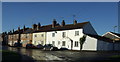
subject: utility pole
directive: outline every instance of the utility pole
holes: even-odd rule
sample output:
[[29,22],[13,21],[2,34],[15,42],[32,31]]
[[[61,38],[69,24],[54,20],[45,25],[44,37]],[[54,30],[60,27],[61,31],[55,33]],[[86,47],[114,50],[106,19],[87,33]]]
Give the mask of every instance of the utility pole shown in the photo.
[[[115,36],[113,36],[113,50],[114,52],[114,48]],[[117,26],[112,27],[114,28],[114,32],[115,34],[115,29]]]

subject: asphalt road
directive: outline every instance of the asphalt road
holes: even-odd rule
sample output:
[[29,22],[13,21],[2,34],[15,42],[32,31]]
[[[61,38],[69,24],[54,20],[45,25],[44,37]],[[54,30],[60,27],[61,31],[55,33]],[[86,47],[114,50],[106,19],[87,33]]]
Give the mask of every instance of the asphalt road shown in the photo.
[[[104,62],[115,62],[113,61],[118,62],[120,62],[120,52],[91,52],[85,51],[87,52],[83,51],[85,52],[75,51],[45,51],[38,49],[28,49],[22,48],[8,47],[3,47],[4,50],[8,50],[12,51],[17,52],[23,55],[26,55],[32,58],[37,62],[57,62],[55,61],[59,62],[63,61],[61,62],[69,62],[67,61],[72,62],[94,62],[92,61],[97,62],[95,61],[99,62],[97,61],[101,62],[99,61]],[[27,58],[22,58],[25,60],[27,60]]]

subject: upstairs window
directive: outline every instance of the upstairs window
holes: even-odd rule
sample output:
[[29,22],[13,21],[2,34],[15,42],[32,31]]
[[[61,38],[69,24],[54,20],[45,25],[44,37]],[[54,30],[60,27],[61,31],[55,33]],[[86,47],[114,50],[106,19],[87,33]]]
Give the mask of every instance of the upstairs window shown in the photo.
[[75,36],[78,36],[79,35],[79,31],[75,31]]
[[52,33],[52,37],[55,37],[55,33]]
[[66,32],[63,32],[62,35],[63,38],[66,37]]
[[37,35],[34,35],[34,37],[37,37]]
[[44,34],[41,34],[41,37],[44,37]]
[[58,45],[60,45],[60,41],[58,41]]

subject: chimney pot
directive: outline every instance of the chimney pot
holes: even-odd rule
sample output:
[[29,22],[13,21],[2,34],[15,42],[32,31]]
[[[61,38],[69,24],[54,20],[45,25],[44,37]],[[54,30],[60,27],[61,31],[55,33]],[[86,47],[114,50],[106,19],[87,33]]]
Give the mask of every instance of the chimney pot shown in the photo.
[[38,28],[37,27],[36,23],[35,25],[34,23],[32,27],[34,28],[32,29],[34,29]]
[[53,28],[55,27],[57,23],[56,19],[53,19],[52,29]]
[[25,27],[26,28],[24,24],[23,31],[25,31]]
[[61,26],[65,26],[65,21],[63,20],[61,24]]
[[20,27],[18,27],[18,31],[20,31]]
[[13,28],[13,32],[14,34],[14,30]]
[[77,23],[76,19],[75,21],[74,19],[74,25],[78,24]]
[[38,22],[37,29],[38,30],[39,30],[41,26],[40,22],[39,24]]

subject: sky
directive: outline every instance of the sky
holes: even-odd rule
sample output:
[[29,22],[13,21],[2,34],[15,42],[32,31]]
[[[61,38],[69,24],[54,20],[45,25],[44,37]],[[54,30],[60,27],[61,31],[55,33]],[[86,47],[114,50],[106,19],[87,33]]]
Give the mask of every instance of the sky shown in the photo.
[[[28,27],[32,27],[32,24],[40,22],[42,24],[40,25],[45,25],[52,24],[53,19],[56,19],[58,23],[60,23],[61,25],[62,20],[65,20],[65,23],[68,24],[73,24],[73,19],[75,19],[79,22],[78,23],[89,21],[91,21],[90,22],[98,34],[101,35],[105,33],[110,31],[114,31],[114,26],[118,25],[118,7],[117,2],[3,2],[2,5],[2,31],[11,31],[9,30],[17,29],[19,25],[22,29],[25,24],[27,28]],[[118,30],[119,29],[115,28],[115,32],[118,32]],[[75,15],[75,17],[72,16]]]

